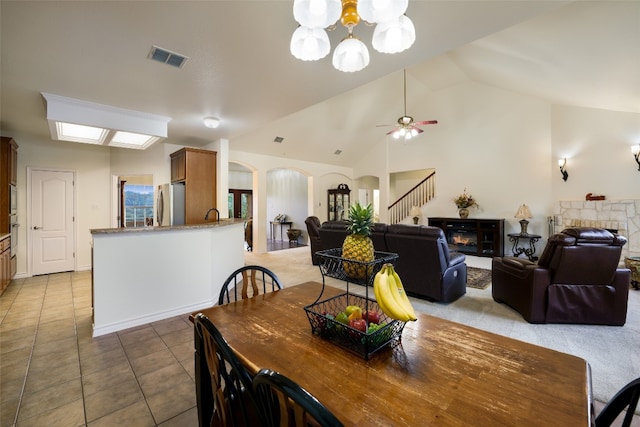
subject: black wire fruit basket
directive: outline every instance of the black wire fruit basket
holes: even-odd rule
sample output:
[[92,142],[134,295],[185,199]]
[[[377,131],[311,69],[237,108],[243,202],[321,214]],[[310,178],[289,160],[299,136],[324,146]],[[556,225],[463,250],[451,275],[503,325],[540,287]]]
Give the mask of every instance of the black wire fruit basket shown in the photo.
[[[355,353],[367,360],[375,353],[388,345],[395,345],[400,341],[405,322],[392,319],[382,312],[376,301],[368,296],[369,286],[372,286],[375,275],[386,263],[394,264],[398,257],[398,254],[375,251],[373,261],[367,262],[348,260],[341,257],[341,248],[327,250],[315,252],[319,260],[319,267],[323,277],[323,290],[314,303],[304,307],[313,333],[339,346]],[[346,322],[338,316],[348,306],[357,306],[361,308],[366,322],[365,330],[357,329]],[[347,288],[346,292],[324,300],[320,300],[324,289],[325,276],[347,281]],[[349,283],[355,283],[365,286],[365,296],[357,295],[349,292]],[[353,271],[366,272],[354,278]],[[370,312],[378,314],[368,316]],[[368,321],[376,319],[377,323]]]

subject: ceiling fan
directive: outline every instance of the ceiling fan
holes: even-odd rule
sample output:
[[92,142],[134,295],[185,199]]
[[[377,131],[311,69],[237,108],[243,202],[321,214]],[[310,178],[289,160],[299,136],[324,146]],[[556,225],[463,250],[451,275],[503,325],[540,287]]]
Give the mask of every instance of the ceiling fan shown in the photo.
[[[424,131],[417,126],[432,124],[438,124],[437,120],[418,121],[414,121],[413,117],[407,115],[406,110],[406,69],[403,69],[404,81],[404,115],[397,120],[396,128],[386,133],[386,135],[391,135],[394,139],[398,139],[402,137],[406,140],[413,138]],[[392,126],[390,125],[377,125],[380,126]]]

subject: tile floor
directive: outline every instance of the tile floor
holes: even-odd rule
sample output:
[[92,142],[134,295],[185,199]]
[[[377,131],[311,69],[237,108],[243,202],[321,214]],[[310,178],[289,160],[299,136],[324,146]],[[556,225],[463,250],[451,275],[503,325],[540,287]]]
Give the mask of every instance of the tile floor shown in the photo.
[[[91,314],[91,276],[89,270],[13,280],[0,299],[0,427],[27,426],[67,427],[82,426],[197,426],[193,352],[193,331],[187,315],[176,317],[92,339]],[[307,261],[308,253],[302,248],[304,261],[286,256],[275,256],[246,252],[246,263],[260,264],[277,271],[282,283],[297,283],[302,276],[312,280],[322,280],[317,268]],[[487,268],[487,259],[473,260],[470,256],[469,265]],[[635,416],[631,426],[640,427],[640,417]],[[596,414],[602,408],[602,402],[595,402]]]
[[197,426],[193,352],[193,330],[187,316],[173,318],[92,339],[90,271],[50,275],[14,280],[0,299],[0,388],[1,426],[171,426]]

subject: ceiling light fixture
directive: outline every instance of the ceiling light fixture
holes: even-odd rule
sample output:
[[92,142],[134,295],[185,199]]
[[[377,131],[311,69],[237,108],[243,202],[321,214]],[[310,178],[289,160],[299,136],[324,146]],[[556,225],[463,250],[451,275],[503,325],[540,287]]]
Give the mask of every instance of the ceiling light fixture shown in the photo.
[[318,60],[325,57],[330,51],[330,44],[326,29],[334,29],[338,20],[347,28],[348,34],[338,45],[334,51],[332,63],[335,68],[344,72],[353,72],[361,70],[369,64],[369,52],[366,45],[354,35],[353,30],[362,20],[370,24],[376,24],[372,40],[372,47],[382,53],[398,53],[407,49],[415,42],[415,28],[412,21],[405,15],[409,0],[294,0],[293,11],[294,18],[301,25],[294,31],[290,45],[290,51],[296,58],[306,61]]
[[41,92],[46,101],[47,117],[52,139],[66,141],[135,149],[145,149],[160,140],[167,137],[167,126],[171,118],[130,110],[123,109]]
[[220,119],[215,117],[205,117],[203,120],[204,124],[206,127],[214,129],[219,127],[220,123]]

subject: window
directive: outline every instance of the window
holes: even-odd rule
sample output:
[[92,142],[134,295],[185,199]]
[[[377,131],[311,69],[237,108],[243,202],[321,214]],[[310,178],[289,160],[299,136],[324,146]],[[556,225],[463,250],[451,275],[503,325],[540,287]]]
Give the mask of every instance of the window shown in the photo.
[[125,227],[142,227],[146,225],[153,225],[153,202],[154,194],[152,185],[132,184],[124,184],[124,223]]

